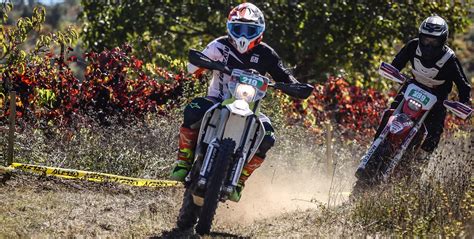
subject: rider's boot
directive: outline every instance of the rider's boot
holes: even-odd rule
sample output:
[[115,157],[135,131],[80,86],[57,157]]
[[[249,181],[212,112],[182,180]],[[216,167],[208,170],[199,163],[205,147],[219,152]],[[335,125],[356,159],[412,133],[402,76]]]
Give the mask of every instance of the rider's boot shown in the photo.
[[174,180],[183,182],[185,179],[192,166],[194,154],[194,151],[196,146],[198,135],[199,129],[190,129],[185,127],[181,127],[180,130],[178,160],[177,158],[176,164],[171,174],[171,179]]
[[254,155],[252,159],[245,165],[243,169],[239,179],[238,184],[233,192],[229,195],[229,200],[236,202],[240,200],[242,193],[243,188],[244,190],[245,183],[246,181],[256,169],[260,167],[264,160],[264,159],[256,155]]

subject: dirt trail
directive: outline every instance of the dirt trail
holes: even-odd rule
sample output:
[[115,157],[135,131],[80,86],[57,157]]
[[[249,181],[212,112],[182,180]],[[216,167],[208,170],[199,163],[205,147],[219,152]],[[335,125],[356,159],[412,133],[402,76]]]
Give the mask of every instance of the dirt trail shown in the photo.
[[[173,234],[173,230],[182,200],[183,188],[148,189],[125,186],[48,178],[22,174],[14,177],[4,185],[0,185],[0,221],[4,222],[0,229],[0,237],[67,237],[71,236],[98,237],[136,237],[140,238],[155,237],[172,238],[178,236],[191,236],[192,234]],[[331,177],[321,174],[322,163],[314,160],[320,158],[318,150],[301,144],[294,145],[283,143],[282,147],[272,153],[262,167],[255,171],[247,182],[242,199],[239,203],[229,202],[219,206],[213,225],[214,236],[299,236],[298,231],[304,231],[303,235],[320,235],[314,227],[317,223],[323,223],[318,216],[319,206],[328,202]],[[351,170],[350,165],[340,165],[331,190],[332,205],[338,204],[347,197],[335,194],[344,191],[348,191],[348,187],[341,179],[347,180],[347,175],[341,175],[342,171]],[[334,203],[335,198],[339,199]]]
[[[0,238],[62,238],[67,237],[144,238],[155,237],[174,238],[178,236],[195,237],[191,233],[177,234],[173,232],[177,215],[182,202],[183,188],[152,189],[50,178],[25,174],[18,174],[4,184],[0,184]],[[320,173],[325,163],[314,159],[323,158],[324,151],[317,148],[307,149],[303,146],[284,144],[279,150],[274,152],[269,159],[248,181],[241,202],[220,204],[214,224],[212,236],[267,237],[303,237],[314,238],[363,237],[365,228],[358,225],[353,225],[348,215],[350,207],[340,204],[347,199],[347,194],[337,194],[343,192],[347,192],[353,179],[354,163],[359,156],[340,147],[334,154],[338,161],[335,180]],[[452,173],[456,179],[462,170],[467,175],[472,175],[469,167],[451,162],[467,161],[467,165],[472,165],[471,137],[460,140],[455,139],[443,144],[430,161],[430,171],[438,168],[440,178]],[[331,206],[340,205],[329,209],[319,206],[327,203],[329,198]],[[331,180],[333,186],[329,195]],[[369,221],[369,227],[374,221]]]
[[[88,182],[48,178],[25,174],[15,176],[5,184],[0,187],[0,220],[4,224],[0,228],[0,237],[66,237],[70,236],[103,237],[160,237],[172,231],[181,202],[183,188],[152,189],[136,188],[111,184],[99,184]],[[275,219],[282,215],[289,215],[293,212],[309,209],[314,211],[318,208],[315,199],[325,202],[327,200],[328,180],[317,179],[311,172],[286,173],[281,169],[269,164],[256,171],[254,176],[249,179],[241,202],[222,204],[219,209],[216,218],[214,227],[216,232],[227,232],[233,234],[212,234],[224,236],[254,236],[255,226]],[[292,221],[279,222],[286,225]]]

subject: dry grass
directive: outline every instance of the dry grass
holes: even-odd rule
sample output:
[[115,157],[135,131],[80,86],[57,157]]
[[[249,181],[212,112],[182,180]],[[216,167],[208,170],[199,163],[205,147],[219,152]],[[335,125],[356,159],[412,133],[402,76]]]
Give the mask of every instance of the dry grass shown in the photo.
[[180,124],[179,117],[149,118],[146,122],[134,123],[124,126],[113,125],[113,126],[104,127],[93,121],[82,122],[74,128],[49,128],[45,130],[40,130],[25,126],[17,136],[15,147],[16,162],[31,163],[59,167],[111,173],[128,176],[151,178],[164,178],[169,172],[171,163],[176,158],[178,129]]
[[182,193],[181,189],[153,189],[133,188],[113,185],[68,181],[56,179],[19,175],[0,188],[0,220],[3,224],[0,228],[0,238],[47,238],[104,237],[111,238],[124,237],[128,238],[135,237],[142,238],[161,234],[161,232],[172,228],[179,209],[180,200],[175,200]]
[[383,185],[353,202],[351,209],[352,221],[370,233],[374,234],[378,233],[403,235],[408,236],[420,235],[427,236],[441,235],[446,237],[465,236],[472,235],[472,216],[474,212],[474,195],[473,190],[474,182],[472,176],[473,171],[472,142],[469,134],[454,135],[443,143],[430,159],[429,163],[422,175],[413,181],[405,178],[387,185]]
[[[302,236],[327,238],[372,235],[471,236],[473,231],[472,156],[472,142],[469,134],[448,135],[431,159],[423,177],[418,181],[409,183],[403,180],[380,188],[360,199],[349,202],[345,192],[349,191],[354,180],[353,171],[366,147],[356,143],[344,144],[336,140],[334,149],[335,169],[334,178],[326,170],[326,152],[320,138],[310,134],[302,127],[281,125],[278,120],[275,124],[277,143],[262,168],[249,181],[241,203],[221,206],[214,230],[241,236],[272,237]],[[0,188],[0,237],[49,237],[85,236],[90,237],[142,237],[166,235],[172,229],[181,201],[182,189],[160,189],[154,190],[35,177],[24,175],[15,178]],[[52,128],[42,131],[26,127],[17,137],[16,149],[17,161],[38,164],[111,173],[128,176],[156,178],[166,178],[176,154],[177,132],[180,122],[180,116],[174,113],[175,117],[161,118],[150,118],[145,122],[123,126],[102,127],[92,122],[83,123],[78,127],[66,131]],[[0,136],[0,146],[3,152],[5,138]]]

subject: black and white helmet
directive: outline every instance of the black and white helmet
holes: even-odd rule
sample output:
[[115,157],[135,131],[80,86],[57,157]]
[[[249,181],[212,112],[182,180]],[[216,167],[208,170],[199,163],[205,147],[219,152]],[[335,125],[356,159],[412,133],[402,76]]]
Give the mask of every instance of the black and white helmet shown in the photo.
[[448,26],[445,20],[439,16],[430,16],[424,20],[421,24],[419,28],[419,43],[420,49],[424,58],[430,59],[434,58],[442,53],[445,44],[449,33]]

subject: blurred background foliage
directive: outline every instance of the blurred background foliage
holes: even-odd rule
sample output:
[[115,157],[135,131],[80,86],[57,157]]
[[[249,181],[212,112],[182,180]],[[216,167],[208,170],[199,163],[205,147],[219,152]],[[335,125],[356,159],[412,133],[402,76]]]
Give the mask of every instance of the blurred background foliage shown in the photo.
[[[0,48],[0,108],[5,107],[9,82],[13,82],[12,88],[21,93],[21,100],[17,104],[26,116],[45,118],[51,120],[60,119],[63,124],[76,108],[88,108],[80,103],[91,101],[96,111],[118,113],[126,109],[136,115],[144,116],[148,111],[165,113],[170,109],[179,109],[187,102],[198,95],[205,94],[206,78],[196,79],[185,75],[186,56],[189,48],[201,49],[216,37],[226,34],[225,24],[228,11],[241,1],[151,1],[33,0],[19,0],[1,2],[2,22]],[[269,114],[276,118],[283,115],[282,121],[300,122],[319,131],[320,123],[327,119],[326,111],[336,110],[339,115],[332,120],[341,125],[354,125],[359,128],[370,129],[377,125],[378,114],[395,91],[390,82],[377,80],[376,69],[381,60],[390,61],[404,42],[416,36],[419,24],[427,15],[438,14],[446,18],[450,26],[450,46],[455,49],[471,81],[474,70],[474,30],[473,23],[474,10],[472,0],[460,1],[297,1],[255,2],[265,13],[267,28],[264,38],[281,56],[299,80],[313,83],[318,87],[313,97],[303,102],[295,101],[278,94],[268,102]],[[365,127],[353,122],[365,122],[368,117],[376,119]],[[347,127],[348,132],[354,129]]]
[[[474,28],[472,23],[474,18],[474,5],[472,0],[452,1],[395,1],[387,0],[365,1],[323,1],[273,0],[273,1],[253,1],[264,13],[267,25],[264,40],[278,52],[288,66],[301,81],[317,83],[325,81],[328,75],[344,76],[351,84],[361,87],[389,88],[386,81],[379,81],[375,71],[380,61],[390,61],[402,45],[410,39],[416,37],[419,24],[426,17],[432,14],[437,14],[447,19],[450,27],[449,45],[454,48],[465,68],[468,78],[472,79],[474,68]],[[204,1],[181,0],[177,1],[91,0],[6,0],[14,5],[5,24],[13,26],[20,17],[32,17],[34,6],[41,5],[47,10],[41,33],[72,28],[81,34],[73,46],[81,63],[82,53],[91,50],[98,52],[120,46],[127,42],[132,46],[134,55],[148,63],[179,69],[183,68],[188,48],[202,49],[215,38],[226,34],[225,22],[230,9],[241,2],[232,0]],[[37,36],[33,35],[22,47],[30,50],[35,45]],[[79,64],[73,68],[79,78],[83,78],[84,65]]]
[[[254,2],[264,12],[267,26],[263,39],[276,50],[301,81],[310,82],[321,82],[327,79],[327,74],[340,74],[347,77],[350,82],[362,86],[384,87],[377,83],[373,73],[381,60],[391,60],[400,45],[417,36],[418,26],[424,18],[436,13],[448,21],[450,28],[450,44],[459,33],[466,32],[472,22],[472,1],[397,1],[387,0],[365,1],[300,1],[296,0],[280,1]],[[226,33],[225,23],[228,12],[242,1],[225,0],[215,1],[194,1],[190,0],[172,1],[137,1],[133,0],[107,1],[83,0],[81,18],[83,22],[82,34],[85,45],[94,50],[110,49],[125,42],[130,42],[137,55],[150,62],[161,63],[169,61],[164,55],[174,59],[185,58],[189,48],[203,49],[211,40]]]

